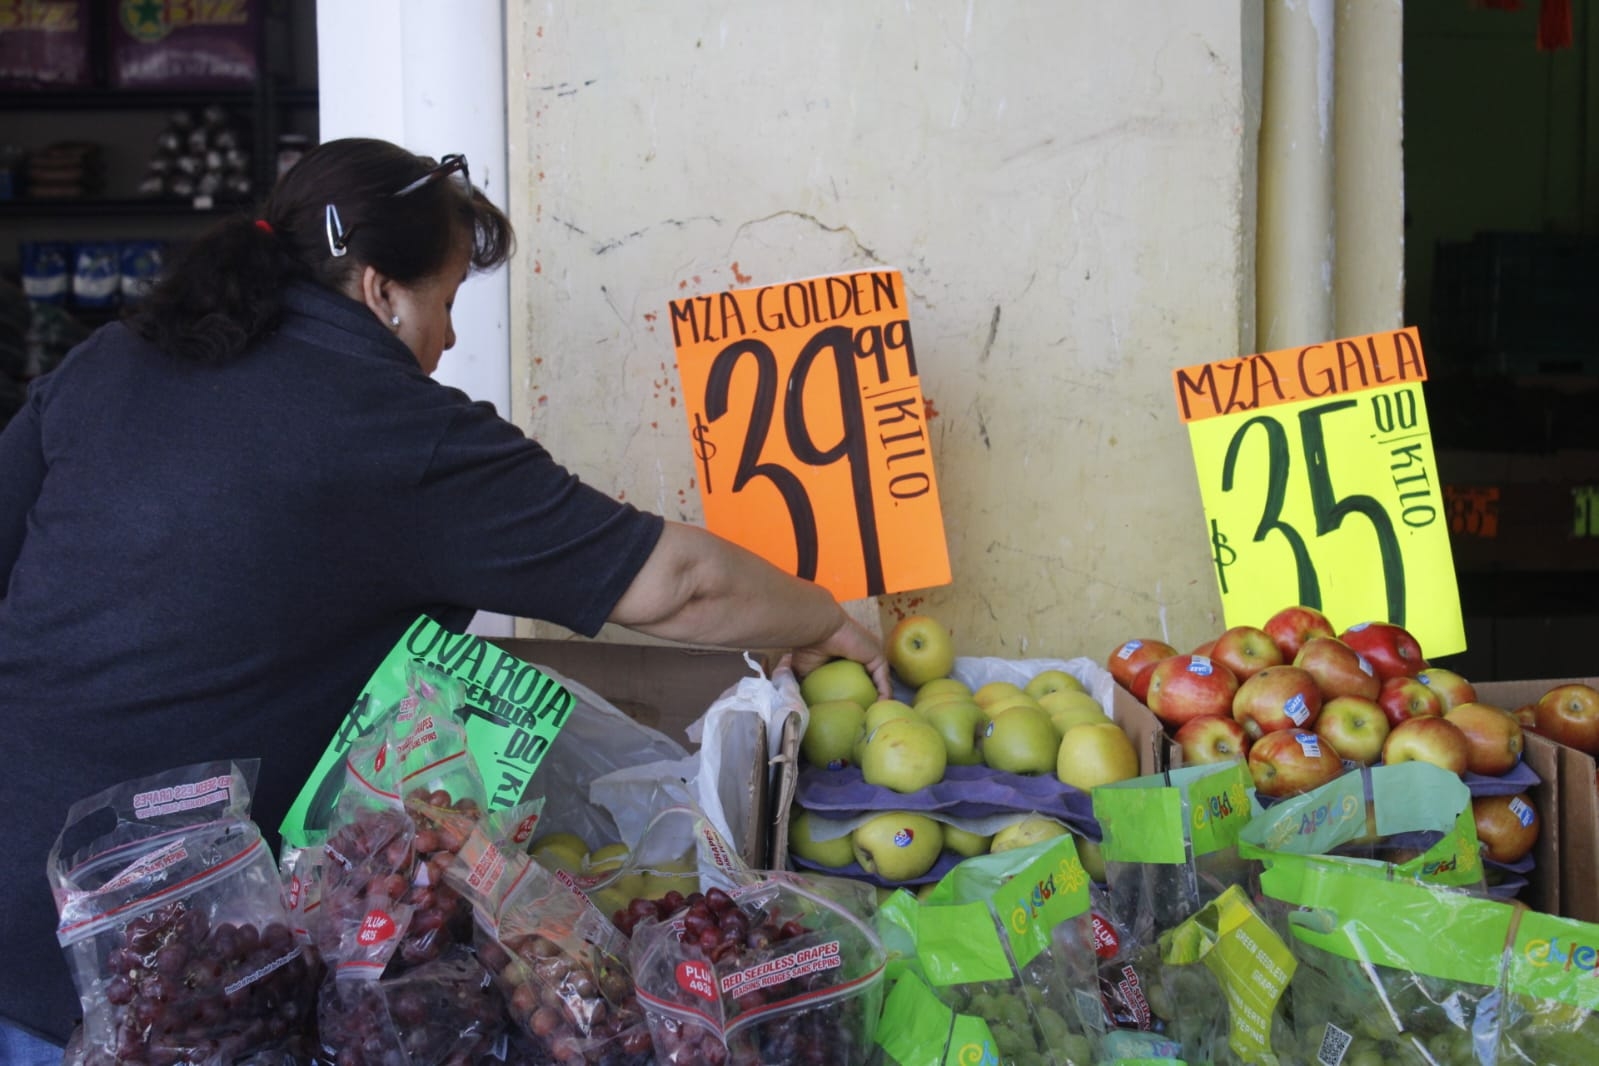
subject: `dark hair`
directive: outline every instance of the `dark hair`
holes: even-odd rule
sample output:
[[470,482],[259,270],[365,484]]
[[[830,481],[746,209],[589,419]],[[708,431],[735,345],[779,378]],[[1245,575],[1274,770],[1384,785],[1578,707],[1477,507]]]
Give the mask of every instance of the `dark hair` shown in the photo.
[[[276,328],[282,314],[282,289],[294,280],[308,280],[340,292],[367,265],[405,284],[442,270],[461,240],[470,236],[472,268],[490,270],[509,259],[515,238],[508,218],[477,189],[448,176],[426,182],[402,196],[394,195],[433,171],[437,163],[382,140],[353,138],[330,141],[311,149],[279,181],[259,215],[266,227],[243,215],[220,222],[180,251],[128,322],[138,334],[170,354],[193,361],[215,362],[233,358]],[[334,205],[347,238],[348,254],[334,257],[326,230],[327,205]]]

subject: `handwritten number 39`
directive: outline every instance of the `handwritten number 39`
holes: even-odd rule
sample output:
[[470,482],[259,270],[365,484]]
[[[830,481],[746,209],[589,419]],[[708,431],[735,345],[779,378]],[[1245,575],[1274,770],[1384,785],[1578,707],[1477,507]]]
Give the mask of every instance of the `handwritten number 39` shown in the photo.
[[[1402,555],[1393,522],[1379,501],[1370,495],[1356,494],[1338,498],[1332,484],[1322,419],[1333,412],[1357,406],[1350,398],[1309,407],[1299,413],[1299,429],[1317,538],[1339,529],[1350,514],[1364,515],[1374,529],[1383,573],[1389,622],[1405,625],[1406,595]],[[1250,431],[1258,426],[1266,437],[1268,466],[1266,494],[1261,518],[1251,540],[1260,544],[1274,531],[1286,541],[1294,557],[1300,604],[1320,609],[1322,605],[1320,582],[1303,535],[1280,516],[1287,493],[1291,464],[1289,440],[1281,422],[1269,415],[1256,415],[1239,426],[1228,445],[1222,473],[1222,491],[1232,492],[1239,454]]]
[[[854,334],[847,327],[835,326],[818,331],[799,354],[788,381],[783,383],[784,401],[783,419],[787,444],[797,459],[811,467],[826,467],[842,459],[848,462],[869,596],[885,590],[877,522],[873,501],[865,422],[855,361],[857,354]],[[729,345],[718,353],[708,374],[705,400],[706,416],[712,424],[727,414],[732,377],[739,363],[747,357],[755,362],[757,377],[748,428],[731,489],[737,494],[754,478],[764,477],[778,490],[789,512],[795,539],[797,576],[815,581],[818,564],[818,527],[815,512],[802,480],[788,467],[760,460],[776,409],[779,381],[778,361],[770,347],[758,339],[746,339]],[[803,406],[806,379],[822,354],[830,352],[839,379],[843,424],[839,440],[828,448],[818,445],[807,426]]]

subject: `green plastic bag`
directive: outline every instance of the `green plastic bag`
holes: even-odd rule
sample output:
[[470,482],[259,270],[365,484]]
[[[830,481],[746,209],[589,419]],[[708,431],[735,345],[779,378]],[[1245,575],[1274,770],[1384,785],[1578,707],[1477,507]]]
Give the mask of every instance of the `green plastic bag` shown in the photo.
[[1106,1026],[1168,1034],[1177,1013],[1162,976],[1158,937],[1194,915],[1232,886],[1249,883],[1259,866],[1240,857],[1235,843],[1252,813],[1253,780],[1245,764],[1238,761],[1190,767],[1101,786],[1093,791],[1094,814],[1102,826],[1107,892],[1095,901],[1099,943],[1099,986]]
[[422,615],[379,664],[327,747],[279,828],[286,847],[303,848],[319,845],[325,836],[343,780],[344,758],[352,745],[371,733],[377,722],[392,708],[418,696],[413,688],[419,667],[459,682],[462,698],[454,713],[465,724],[469,749],[485,784],[489,810],[509,809],[533,797],[527,791],[535,771],[574,710],[574,697],[555,677],[474,635],[453,633]]
[[1519,909],[1511,949],[1507,954],[1503,982],[1504,998],[1499,1045],[1500,1063],[1586,1063],[1599,1056],[1599,927],[1595,925]]
[[1458,775],[1421,761],[1354,770],[1313,791],[1279,803],[1255,815],[1238,838],[1241,854],[1283,870],[1282,877],[1317,866],[1333,866],[1355,875],[1386,879],[1405,879],[1440,885],[1482,889],[1484,874],[1468,788]]
[[[1269,865],[1260,878],[1265,895],[1285,905],[1290,944],[1297,966],[1290,991],[1293,1044],[1278,1049],[1285,1061],[1338,1066],[1375,1066],[1379,1063],[1424,1066],[1493,1066],[1499,1037],[1501,961],[1515,911],[1512,906],[1457,889],[1404,880],[1384,881],[1357,867],[1328,864]],[[1540,1063],[1588,1061],[1580,1059],[1533,1059]]]
[[964,860],[920,900],[901,889],[888,898],[877,913],[878,930],[890,952],[889,977],[894,982],[886,1000],[876,1036],[889,1061],[902,1066],[937,1066],[984,1063],[1009,1066],[1088,1066],[1094,1060],[1080,1012],[1084,1005],[1097,1014],[1087,874],[1068,835],[1022,848]]

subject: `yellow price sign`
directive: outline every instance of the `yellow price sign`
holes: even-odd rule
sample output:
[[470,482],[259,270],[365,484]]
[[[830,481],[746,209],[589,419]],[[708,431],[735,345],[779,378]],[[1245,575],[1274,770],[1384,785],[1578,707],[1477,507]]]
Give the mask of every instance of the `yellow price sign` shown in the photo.
[[707,527],[846,600],[948,584],[950,567],[904,287],[900,271],[886,270],[833,275],[680,299],[669,305],[674,342]]
[[1387,621],[1410,630],[1430,657],[1458,653],[1467,647],[1449,539],[1448,509],[1439,483],[1422,389],[1427,373],[1417,330],[1409,328],[1186,367],[1173,373],[1179,415],[1188,426],[1226,622],[1258,626],[1279,609],[1296,603],[1320,609],[1340,630],[1360,621]]

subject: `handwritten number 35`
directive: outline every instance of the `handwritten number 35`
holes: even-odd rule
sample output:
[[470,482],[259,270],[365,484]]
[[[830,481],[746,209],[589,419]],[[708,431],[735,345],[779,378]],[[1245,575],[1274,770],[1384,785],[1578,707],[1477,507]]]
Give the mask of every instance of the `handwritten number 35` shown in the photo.
[[[1299,413],[1299,427],[1317,538],[1339,529],[1347,516],[1358,513],[1369,521],[1376,537],[1388,609],[1387,620],[1398,625],[1405,625],[1406,597],[1402,555],[1393,522],[1379,501],[1370,495],[1358,494],[1338,498],[1332,485],[1322,420],[1328,414],[1357,405],[1355,400],[1339,400],[1307,408]],[[1320,583],[1304,537],[1293,525],[1282,520],[1281,514],[1287,492],[1291,463],[1288,437],[1281,422],[1269,415],[1258,415],[1244,422],[1235,432],[1228,445],[1222,473],[1222,491],[1232,492],[1239,453],[1251,430],[1258,426],[1266,437],[1268,466],[1266,494],[1261,518],[1251,539],[1258,544],[1274,531],[1286,541],[1294,557],[1300,603],[1318,609],[1322,607]]]

